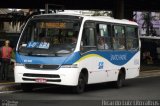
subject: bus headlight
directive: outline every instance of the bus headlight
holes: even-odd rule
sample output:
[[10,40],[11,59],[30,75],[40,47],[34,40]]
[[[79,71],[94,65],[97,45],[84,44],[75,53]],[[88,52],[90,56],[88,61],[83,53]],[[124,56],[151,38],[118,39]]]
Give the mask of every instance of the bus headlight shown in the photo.
[[60,67],[62,68],[78,68],[78,65],[76,64],[70,64],[72,65],[68,64],[65,64]]
[[23,66],[23,64],[19,63],[14,63],[14,66]]

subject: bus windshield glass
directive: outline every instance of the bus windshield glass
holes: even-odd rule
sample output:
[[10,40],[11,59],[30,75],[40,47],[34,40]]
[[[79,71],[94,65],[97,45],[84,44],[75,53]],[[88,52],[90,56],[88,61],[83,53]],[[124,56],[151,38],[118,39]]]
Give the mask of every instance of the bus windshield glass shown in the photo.
[[81,23],[81,19],[77,20],[69,19],[49,19],[51,20],[43,19],[33,19],[29,21],[24,30],[21,36],[18,47],[18,52],[24,55],[45,56],[64,56],[69,54],[73,52],[75,49],[77,42],[78,35]]

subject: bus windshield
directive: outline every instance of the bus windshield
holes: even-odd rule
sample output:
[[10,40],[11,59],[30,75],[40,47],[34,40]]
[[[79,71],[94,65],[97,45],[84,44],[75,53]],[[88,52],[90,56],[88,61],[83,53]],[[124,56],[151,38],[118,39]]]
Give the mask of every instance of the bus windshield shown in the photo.
[[81,20],[63,19],[64,20],[60,19],[49,19],[51,20],[43,19],[33,19],[29,21],[24,30],[21,36],[18,47],[18,51],[19,53],[24,55],[45,56],[64,56],[69,54],[73,52],[76,46],[77,40],[81,22]]

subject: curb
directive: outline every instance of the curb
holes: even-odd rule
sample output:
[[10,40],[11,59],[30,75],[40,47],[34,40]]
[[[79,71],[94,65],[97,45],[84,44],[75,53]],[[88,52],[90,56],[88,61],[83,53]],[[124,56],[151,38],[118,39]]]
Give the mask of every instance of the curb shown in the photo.
[[149,70],[147,71],[140,71],[140,75],[136,78],[142,78],[155,77],[159,77],[160,75],[160,70]]
[[9,82],[7,83],[0,83],[0,92],[8,91],[12,91],[19,90],[21,89],[21,85],[20,84],[12,83],[14,82]]
[[[21,90],[21,84],[13,82],[1,82],[0,85],[0,92],[10,91],[14,91]],[[154,70],[150,71],[141,71],[139,76],[136,78],[141,78],[154,77],[160,76],[160,70]]]

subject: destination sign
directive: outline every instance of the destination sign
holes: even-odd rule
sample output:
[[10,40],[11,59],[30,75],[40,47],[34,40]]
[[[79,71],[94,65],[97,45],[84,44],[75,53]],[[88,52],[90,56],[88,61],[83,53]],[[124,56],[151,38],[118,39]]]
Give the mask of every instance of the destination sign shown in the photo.
[[62,22],[46,22],[48,23],[42,22],[40,26],[42,28],[65,28],[66,27],[66,23]]

